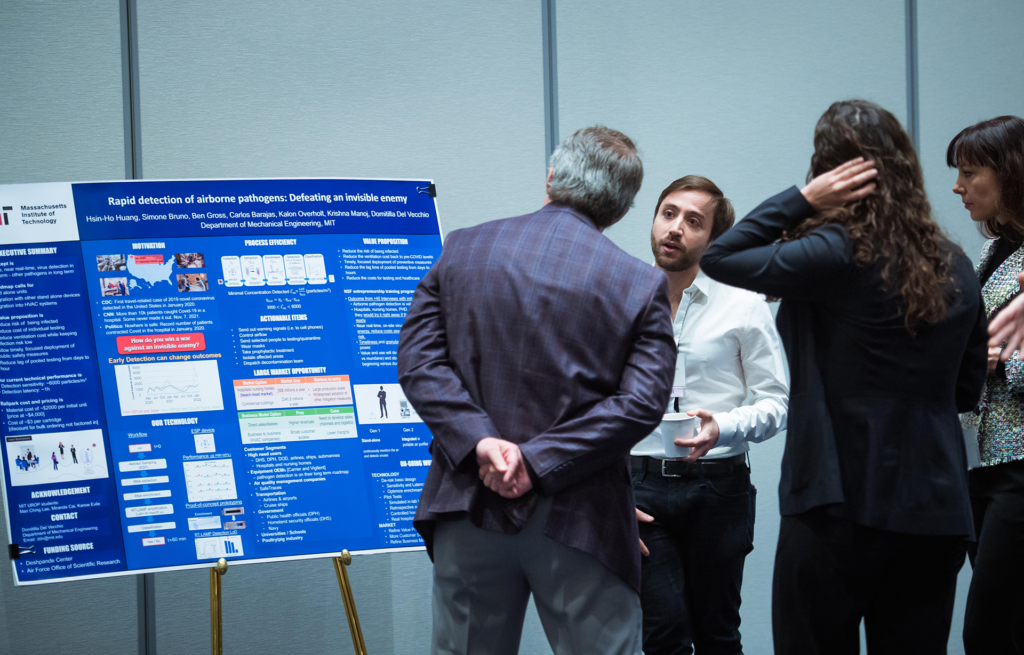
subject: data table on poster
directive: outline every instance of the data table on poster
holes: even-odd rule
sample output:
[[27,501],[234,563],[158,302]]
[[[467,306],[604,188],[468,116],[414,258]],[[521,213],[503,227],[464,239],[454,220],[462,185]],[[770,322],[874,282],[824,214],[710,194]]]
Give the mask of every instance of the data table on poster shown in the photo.
[[243,563],[332,555],[343,549],[364,553],[422,548],[411,517],[430,464],[430,433],[397,384],[396,354],[399,330],[418,282],[440,255],[442,239],[430,180],[319,179],[263,179],[100,182],[0,185],[0,413],[6,517],[15,583],[21,585],[207,566],[221,557]]
[[260,412],[239,412],[239,416],[242,443],[274,443],[322,439],[340,439],[357,437],[355,414],[353,407],[336,407]]
[[328,405],[333,404],[352,405],[352,396],[348,376],[313,376],[314,377],[278,378],[234,381],[234,390],[238,409],[262,409]]

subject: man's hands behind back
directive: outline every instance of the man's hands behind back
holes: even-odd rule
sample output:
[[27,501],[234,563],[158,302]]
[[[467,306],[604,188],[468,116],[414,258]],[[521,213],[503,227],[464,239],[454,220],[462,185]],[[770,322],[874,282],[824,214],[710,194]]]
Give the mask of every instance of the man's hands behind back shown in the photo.
[[517,498],[528,492],[533,486],[527,470],[525,461],[517,445],[508,441],[488,436],[477,443],[476,452],[480,478],[488,488],[506,498]]

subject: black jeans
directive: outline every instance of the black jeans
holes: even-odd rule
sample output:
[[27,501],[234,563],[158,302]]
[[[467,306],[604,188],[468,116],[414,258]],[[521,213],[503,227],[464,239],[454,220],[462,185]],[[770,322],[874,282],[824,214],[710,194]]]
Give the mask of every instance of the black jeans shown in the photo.
[[964,562],[966,543],[962,537],[909,535],[873,529],[825,514],[820,508],[802,514],[782,517],[774,570],[772,608],[773,635],[776,655],[860,655],[859,625],[864,618],[868,652],[872,655],[946,655],[954,603],[957,575]]
[[634,458],[633,483],[638,508],[655,518],[654,523],[640,523],[640,536],[651,554],[642,558],[641,604],[643,613],[643,647],[645,655],[691,654],[695,646],[698,655],[723,654],[734,655],[742,653],[739,629],[742,575],[745,557],[753,548],[755,494],[746,465],[716,465],[717,473],[731,469],[727,475],[703,475],[704,468],[695,468],[694,473],[678,478],[662,477],[657,459],[645,458],[647,466],[639,465],[640,458]]
[[968,547],[973,573],[966,609],[964,629],[964,642],[967,655],[1003,655],[1024,653],[1024,460],[971,470],[969,477],[972,504],[978,541]]

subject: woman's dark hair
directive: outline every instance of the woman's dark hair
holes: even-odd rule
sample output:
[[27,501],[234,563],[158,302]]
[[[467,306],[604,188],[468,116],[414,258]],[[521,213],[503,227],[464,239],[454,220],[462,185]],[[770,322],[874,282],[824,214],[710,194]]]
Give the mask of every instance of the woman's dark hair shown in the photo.
[[900,291],[905,324],[912,334],[920,324],[937,324],[945,315],[949,300],[951,245],[931,217],[930,206],[925,193],[922,171],[911,140],[893,114],[876,104],[865,100],[850,100],[833,103],[817,122],[814,137],[815,152],[812,157],[808,181],[858,156],[874,162],[878,172],[873,193],[842,208],[825,210],[806,220],[785,236],[784,240],[796,239],[825,224],[836,223],[845,227],[853,244],[855,259],[861,266],[882,260],[881,276],[886,285],[895,285]]
[[1009,221],[1000,223],[993,218],[978,225],[980,230],[987,238],[1002,237],[1018,242],[1024,240],[1024,119],[1008,115],[980,122],[963,130],[953,138],[948,147],[946,158],[948,166],[955,168],[964,165],[993,168],[1000,185],[998,208],[1009,216]]

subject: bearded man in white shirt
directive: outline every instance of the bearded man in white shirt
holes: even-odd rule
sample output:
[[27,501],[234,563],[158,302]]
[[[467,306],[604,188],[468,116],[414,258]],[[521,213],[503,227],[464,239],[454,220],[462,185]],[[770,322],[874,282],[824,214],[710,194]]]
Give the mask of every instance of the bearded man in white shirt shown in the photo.
[[744,558],[752,550],[756,490],[752,487],[746,457],[750,442],[761,442],[785,429],[789,392],[780,340],[764,297],[716,282],[700,272],[699,260],[710,243],[733,225],[736,212],[713,181],[690,174],[670,184],[660,196],[650,236],[656,265],[667,273],[678,355],[672,399],[666,412],[687,412],[700,418],[698,435],[674,440],[676,446],[692,449],[682,459],[666,452],[660,427],[631,450],[632,478],[640,524],[642,571],[643,648],[646,655],[679,654],[742,654],[739,610]]

